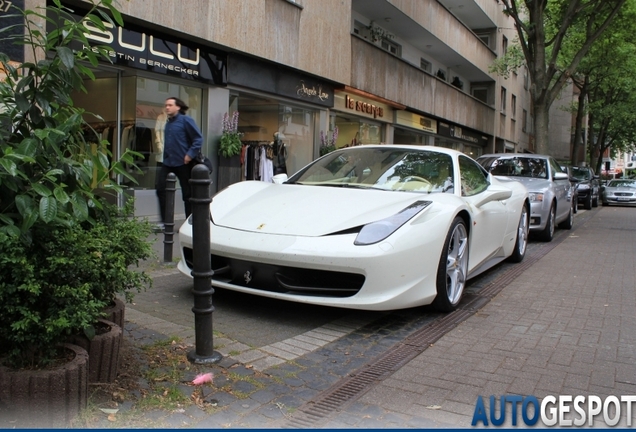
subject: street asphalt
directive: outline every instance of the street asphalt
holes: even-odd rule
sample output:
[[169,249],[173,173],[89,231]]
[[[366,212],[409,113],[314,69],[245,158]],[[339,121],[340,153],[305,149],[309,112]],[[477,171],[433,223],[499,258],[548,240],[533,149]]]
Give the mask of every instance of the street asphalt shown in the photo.
[[[624,207],[598,207],[589,211],[579,210],[572,230],[558,230],[551,244],[531,240],[526,258],[521,264],[503,264],[470,282],[463,306],[451,314],[441,315],[426,307],[388,313],[360,312],[295,304],[218,290],[213,294],[214,347],[224,358],[211,369],[232,368],[232,372],[257,377],[258,388],[229,389],[213,381],[208,397],[215,401],[215,412],[156,410],[148,414],[168,427],[209,428],[443,428],[470,427],[474,417],[479,419],[477,426],[487,426],[482,419],[492,422],[489,396],[501,401],[504,395],[534,396],[540,401],[558,395],[597,397],[602,401],[636,393],[636,294],[634,281],[636,258],[636,209]],[[173,261],[165,263],[161,234],[152,237],[159,259],[149,260],[141,266],[153,277],[153,288],[136,295],[133,303],[126,306],[125,338],[133,344],[145,345],[177,336],[181,343],[195,345],[192,280],[176,271],[178,236],[174,243]],[[523,425],[520,402],[514,412],[512,403],[506,405],[503,426]],[[636,424],[636,406],[628,412],[625,402],[617,418],[619,427]],[[594,426],[607,426],[617,408],[608,402],[609,412],[595,416]],[[476,417],[478,399],[484,402],[485,415]],[[577,417],[572,408],[559,425]]]

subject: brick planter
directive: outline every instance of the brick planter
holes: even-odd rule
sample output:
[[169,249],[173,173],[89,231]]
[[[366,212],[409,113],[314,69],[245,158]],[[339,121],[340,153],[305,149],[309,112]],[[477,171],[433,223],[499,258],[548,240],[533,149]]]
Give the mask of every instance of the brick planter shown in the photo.
[[116,324],[106,320],[100,319],[99,322],[109,327],[108,331],[104,333],[98,334],[91,340],[84,336],[73,336],[72,343],[80,346],[88,352],[89,358],[89,365],[88,380],[90,383],[107,382],[111,382],[116,379],[119,362],[119,357],[122,338],[122,328]]
[[104,317],[105,320],[112,322],[116,324],[123,329],[124,328],[125,308],[125,302],[115,297],[114,304],[110,307],[103,310],[106,314]]
[[8,419],[11,423],[5,425],[3,421],[1,427],[36,428],[67,428],[74,417],[87,406],[88,388],[88,353],[81,347],[70,344],[61,345],[74,353],[74,358],[67,363],[57,367],[45,370],[28,370],[24,369],[16,370],[0,365],[0,403],[3,407],[0,412],[2,420]]

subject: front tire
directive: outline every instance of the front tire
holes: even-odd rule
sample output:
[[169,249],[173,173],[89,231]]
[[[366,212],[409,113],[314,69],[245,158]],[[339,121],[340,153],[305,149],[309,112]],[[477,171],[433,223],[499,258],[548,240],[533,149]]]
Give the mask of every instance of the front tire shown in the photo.
[[525,203],[522,208],[521,214],[518,226],[516,241],[512,255],[508,259],[510,262],[517,263],[521,262],[524,259],[527,247],[528,240],[529,226],[529,213]]
[[554,236],[555,226],[555,218],[556,210],[554,204],[552,204],[550,210],[547,222],[544,230],[539,233],[539,237],[541,241],[548,242],[552,241]]
[[437,295],[433,303],[433,307],[439,311],[444,312],[450,312],[456,309],[461,300],[467,279],[468,267],[468,249],[469,243],[467,231],[465,223],[461,217],[455,217],[445,241],[440,258],[436,279]]
[[599,202],[599,198],[598,195],[594,197],[592,201],[592,206],[594,207],[598,207]]
[[584,207],[587,210],[591,210],[592,208],[592,200],[591,191],[587,196],[585,200]]

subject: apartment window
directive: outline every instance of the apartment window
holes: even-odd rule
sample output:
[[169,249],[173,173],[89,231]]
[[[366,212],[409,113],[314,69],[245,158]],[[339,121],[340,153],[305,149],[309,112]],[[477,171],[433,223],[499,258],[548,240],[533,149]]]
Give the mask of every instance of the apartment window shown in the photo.
[[357,35],[366,39],[367,39],[368,33],[368,28],[360,22],[356,20],[354,23],[353,33]]
[[516,97],[517,96],[513,95],[511,97],[511,113],[513,120],[516,116]]
[[426,60],[422,58],[421,57],[420,64],[420,68],[425,71],[431,73],[432,67],[431,63]]
[[516,141],[516,122],[513,118],[513,120],[511,120],[510,135],[510,140],[512,141]]
[[385,50],[397,56],[401,56],[401,47],[400,45],[396,43],[386,39],[382,39],[381,43],[381,47]]
[[486,87],[474,87],[472,90],[472,96],[481,101],[485,103],[488,103],[488,88]]
[[528,114],[527,110],[523,109],[522,114],[522,130],[523,132],[527,132],[527,124]]
[[501,87],[501,113],[505,114],[506,112],[506,103],[507,93],[505,88],[503,87]]
[[508,39],[504,36],[502,36],[502,56],[506,55],[508,47]]
[[478,35],[479,39],[483,41],[482,42],[489,47],[490,47],[490,36],[488,35]]
[[528,90],[528,71],[527,67],[524,66],[523,71],[523,79],[524,89],[527,90]]

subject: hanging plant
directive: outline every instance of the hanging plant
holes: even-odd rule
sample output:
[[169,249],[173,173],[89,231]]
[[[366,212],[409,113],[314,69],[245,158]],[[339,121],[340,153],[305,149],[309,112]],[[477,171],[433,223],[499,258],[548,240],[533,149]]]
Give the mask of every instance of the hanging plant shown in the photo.
[[336,126],[332,132],[325,134],[322,130],[320,133],[321,145],[319,150],[320,156],[322,156],[336,150],[336,143],[338,136],[338,127]]
[[383,39],[393,39],[394,35],[381,27],[375,24],[373,20],[368,27],[370,33],[372,42],[377,42]]
[[218,154],[223,157],[229,158],[240,154],[242,146],[241,137],[243,134],[238,132],[238,122],[239,112],[235,111],[230,119],[228,113],[225,113],[223,118],[222,133]]

